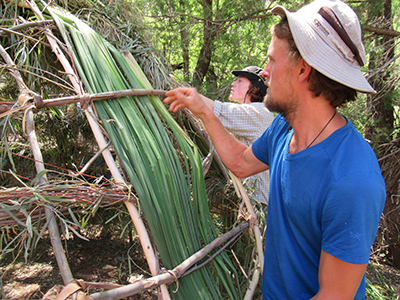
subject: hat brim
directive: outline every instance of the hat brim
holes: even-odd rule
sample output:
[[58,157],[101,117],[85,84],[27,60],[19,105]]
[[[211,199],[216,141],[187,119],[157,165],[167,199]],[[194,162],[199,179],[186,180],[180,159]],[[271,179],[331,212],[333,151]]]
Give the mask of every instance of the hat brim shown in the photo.
[[265,96],[267,93],[268,86],[265,84],[265,80],[262,80],[260,76],[257,76],[257,75],[250,72],[245,71],[241,70],[235,70],[231,72],[233,73],[232,74],[236,76],[243,76],[250,80],[255,86],[259,88],[262,95],[263,96]]
[[250,72],[245,71],[241,70],[234,70],[233,69],[232,74],[236,76],[240,76],[240,75],[245,77],[249,79],[250,80],[258,80],[260,77]]
[[303,59],[312,67],[329,78],[346,86],[365,93],[377,93],[368,82],[364,76],[359,66],[355,64],[351,64],[347,62],[330,46],[322,39],[318,35],[308,23],[302,15],[305,12],[291,12],[282,6],[277,6],[272,9],[272,13],[280,15],[282,17],[286,16],[296,45]]

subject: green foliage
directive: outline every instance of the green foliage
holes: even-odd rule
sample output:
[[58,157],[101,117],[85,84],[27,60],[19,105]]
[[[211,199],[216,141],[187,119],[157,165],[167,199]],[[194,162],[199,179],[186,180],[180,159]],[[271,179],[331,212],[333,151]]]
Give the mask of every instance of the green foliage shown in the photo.
[[[87,162],[90,158],[98,149],[95,139],[82,110],[73,105],[69,107],[44,109],[35,114],[35,122],[38,142],[40,143],[44,162],[49,162],[46,168],[50,170],[60,171],[60,169],[65,169],[75,171],[83,167],[83,158]],[[36,170],[31,151],[28,146],[29,144],[25,135],[22,131],[21,124],[23,116],[21,114],[20,118],[14,117],[9,119],[5,118],[1,120],[3,127],[0,151],[1,163],[1,170],[5,170],[7,173],[1,173],[0,182],[3,187],[20,186],[20,184],[13,175],[7,172],[12,169],[16,174],[23,175],[25,183],[30,184],[29,181],[36,177]],[[107,166],[103,163],[94,164],[85,174],[97,177],[107,173]]]
[[211,9],[206,16],[200,1],[168,1],[136,2],[146,16],[146,21],[153,33],[153,43],[162,50],[164,55],[173,65],[178,66],[184,62],[184,50],[187,45],[189,58],[188,74],[184,68],[174,70],[173,74],[180,81],[187,81],[193,83],[193,73],[198,62],[201,58],[199,52],[204,42],[203,22],[212,25],[213,45],[213,51],[210,65],[206,80],[202,86],[195,86],[203,92],[212,97],[228,98],[230,82],[235,78],[230,72],[234,69],[241,68],[247,65],[265,65],[266,52],[270,39],[269,28],[273,22],[273,18],[267,14],[267,8],[262,1],[213,1]]
[[363,134],[366,126],[370,126],[373,124],[368,111],[366,108],[366,99],[365,95],[359,93],[357,97],[356,101],[347,103],[345,108],[339,108],[339,112],[348,118],[354,125],[359,132]]
[[6,72],[6,68],[2,67],[0,70],[0,100],[3,101],[12,101],[12,100],[17,98],[18,94],[17,95],[18,89],[16,82],[9,73]]
[[95,0],[93,1],[82,1],[82,3],[78,1],[56,1],[56,3],[83,20],[93,29],[114,46],[122,52],[129,52],[136,58],[141,68],[152,83],[155,89],[164,89],[170,87],[171,80],[168,76],[168,63],[155,47],[150,43],[151,35],[149,30],[142,21],[143,18],[140,12],[132,1],[126,0],[111,1],[105,0]]
[[54,107],[46,111],[42,111],[36,115],[35,124],[39,133],[38,140],[43,146],[43,155],[45,161],[50,161],[57,166],[64,168],[73,170],[80,167],[80,162],[83,157],[93,155],[97,150],[97,145],[84,114],[83,110],[73,105],[68,107],[58,108]]
[[392,286],[390,279],[384,279],[384,278],[378,270],[375,270],[376,278],[375,283],[372,283],[370,279],[366,279],[367,283],[367,290],[366,288],[367,299],[372,300],[396,300],[400,298],[400,291]]

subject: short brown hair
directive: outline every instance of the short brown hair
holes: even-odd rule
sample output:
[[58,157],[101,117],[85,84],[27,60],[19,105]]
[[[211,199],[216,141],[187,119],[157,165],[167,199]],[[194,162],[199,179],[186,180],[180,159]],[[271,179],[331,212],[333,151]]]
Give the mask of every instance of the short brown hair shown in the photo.
[[[344,106],[345,103],[356,100],[357,91],[333,80],[320,73],[316,69],[312,68],[310,75],[308,79],[309,85],[309,90],[312,92],[314,97],[322,95],[329,101],[332,107],[337,107]],[[300,53],[296,45],[293,37],[286,17],[282,17],[279,23],[274,25],[271,29],[271,33],[279,39],[285,39],[288,41],[289,57],[294,62],[302,58]]]

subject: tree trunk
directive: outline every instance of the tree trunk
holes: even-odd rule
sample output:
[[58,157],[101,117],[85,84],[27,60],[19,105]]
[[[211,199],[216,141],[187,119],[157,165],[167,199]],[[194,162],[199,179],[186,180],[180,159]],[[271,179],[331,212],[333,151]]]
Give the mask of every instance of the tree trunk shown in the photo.
[[[180,30],[181,44],[182,51],[183,65],[183,72],[185,80],[185,81],[189,81],[189,46],[190,38],[188,34],[187,26],[186,21],[187,17],[183,15],[179,18],[181,18]],[[182,11],[185,11],[185,3],[187,3],[183,0],[180,0],[179,3],[182,8]]]
[[193,78],[193,86],[200,86],[202,83],[206,75],[209,68],[211,59],[214,49],[214,43],[216,35],[216,26],[212,24],[213,15],[212,4],[212,0],[203,0],[203,10],[204,14],[203,29],[203,45],[200,51],[199,59],[198,59],[196,67],[194,71]]
[[[374,149],[377,150],[378,146],[382,144],[390,141],[392,133],[394,129],[394,107],[390,95],[394,88],[393,86],[389,84],[391,75],[391,67],[387,68],[383,68],[369,81],[378,94],[373,95],[368,95],[367,100],[367,108],[371,116],[371,123],[365,128],[365,137],[373,142]],[[376,70],[394,57],[394,38],[384,35],[384,36],[376,38],[376,52],[370,53],[369,70]],[[380,16],[378,16],[380,23],[379,27],[387,29],[393,29],[392,25],[393,19],[391,9],[391,0],[384,0],[384,9]],[[371,20],[377,17],[370,15],[369,18]]]
[[[396,268],[400,268],[400,231],[398,227],[400,223],[400,216],[398,212],[399,204],[398,197],[392,197],[399,194],[399,179],[398,170],[400,156],[399,143],[396,139],[392,140],[395,126],[394,103],[391,94],[394,89],[395,79],[391,75],[393,72],[392,64],[386,67],[386,63],[394,58],[394,53],[395,41],[393,36],[385,35],[375,37],[376,43],[374,47],[376,50],[370,54],[369,70],[376,73],[370,81],[377,94],[367,96],[367,109],[371,116],[370,121],[365,130],[365,137],[372,141],[372,145],[376,152],[378,157],[382,157],[380,161],[381,170],[386,182],[387,198],[377,237],[377,241],[378,247],[386,246],[388,250],[383,252]],[[373,26],[389,30],[393,30],[393,18],[391,8],[392,3],[391,0],[384,0],[383,5],[383,9],[369,10],[368,15],[369,20],[378,20]]]

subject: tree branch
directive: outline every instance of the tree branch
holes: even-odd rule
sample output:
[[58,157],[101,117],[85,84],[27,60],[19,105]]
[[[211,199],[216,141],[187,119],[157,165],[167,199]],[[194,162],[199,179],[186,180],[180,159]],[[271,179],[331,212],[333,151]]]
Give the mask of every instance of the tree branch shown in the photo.
[[366,26],[362,28],[364,29],[363,30],[375,33],[376,34],[389,36],[393,37],[397,37],[400,36],[400,32],[394,30],[379,28],[371,26]]
[[[165,95],[165,91],[161,90],[139,89],[130,89],[126,90],[116,91],[110,92],[106,92],[94,94],[90,94],[71,96],[63,97],[55,99],[51,99],[43,100],[43,104],[42,107],[61,106],[72,103],[87,101],[93,101],[111,99],[115,98],[119,98],[129,96],[137,96],[152,95],[161,96]],[[36,108],[41,108],[40,106]]]
[[155,288],[163,284],[168,284],[178,280],[178,278],[182,277],[189,268],[198,261],[199,261],[214,249],[220,246],[231,238],[249,227],[249,223],[245,222],[240,224],[225,234],[217,238],[200,250],[191,256],[171,271],[140,281],[122,287],[107,291],[95,293],[88,296],[95,300],[116,299],[120,299],[137,294],[146,290]]
[[11,33],[19,31],[27,28],[41,26],[49,24],[53,24],[53,20],[41,20],[39,21],[31,22],[27,22],[22,24],[11,27],[6,29],[7,28],[1,28],[0,31],[0,36],[6,36],[11,34]]
[[367,79],[371,78],[386,68],[395,61],[396,61],[396,59],[400,57],[400,54],[397,54],[397,55],[388,61],[383,65],[381,66],[372,73],[367,76]]
[[[219,19],[215,20],[209,20],[204,18],[196,17],[192,15],[184,13],[176,13],[158,16],[147,16],[147,17],[155,19],[164,18],[175,19],[179,16],[180,17],[188,17],[195,20],[199,22],[204,22],[206,21],[211,24],[219,25],[227,23],[235,23],[248,20],[263,18],[272,16],[272,13],[265,13],[263,12],[270,11],[270,9],[264,9],[247,16],[236,18]],[[259,13],[264,13],[262,14]]]
[[[33,100],[35,108],[39,109],[43,108],[52,107],[56,107],[65,105],[73,103],[81,102],[83,108],[87,107],[90,103],[92,101],[104,100],[124,97],[129,96],[145,96],[147,95],[164,96],[166,91],[162,90],[142,89],[130,89],[118,91],[105,92],[94,94],[89,94],[69,96],[49,99],[43,100],[40,95],[35,93],[31,92],[32,96],[29,100]],[[32,106],[32,102],[28,101],[23,105],[19,107],[9,110],[5,110],[5,112],[0,114],[0,119],[10,114],[15,113],[19,111],[23,111]],[[1,44],[0,46],[0,54],[1,52]]]

